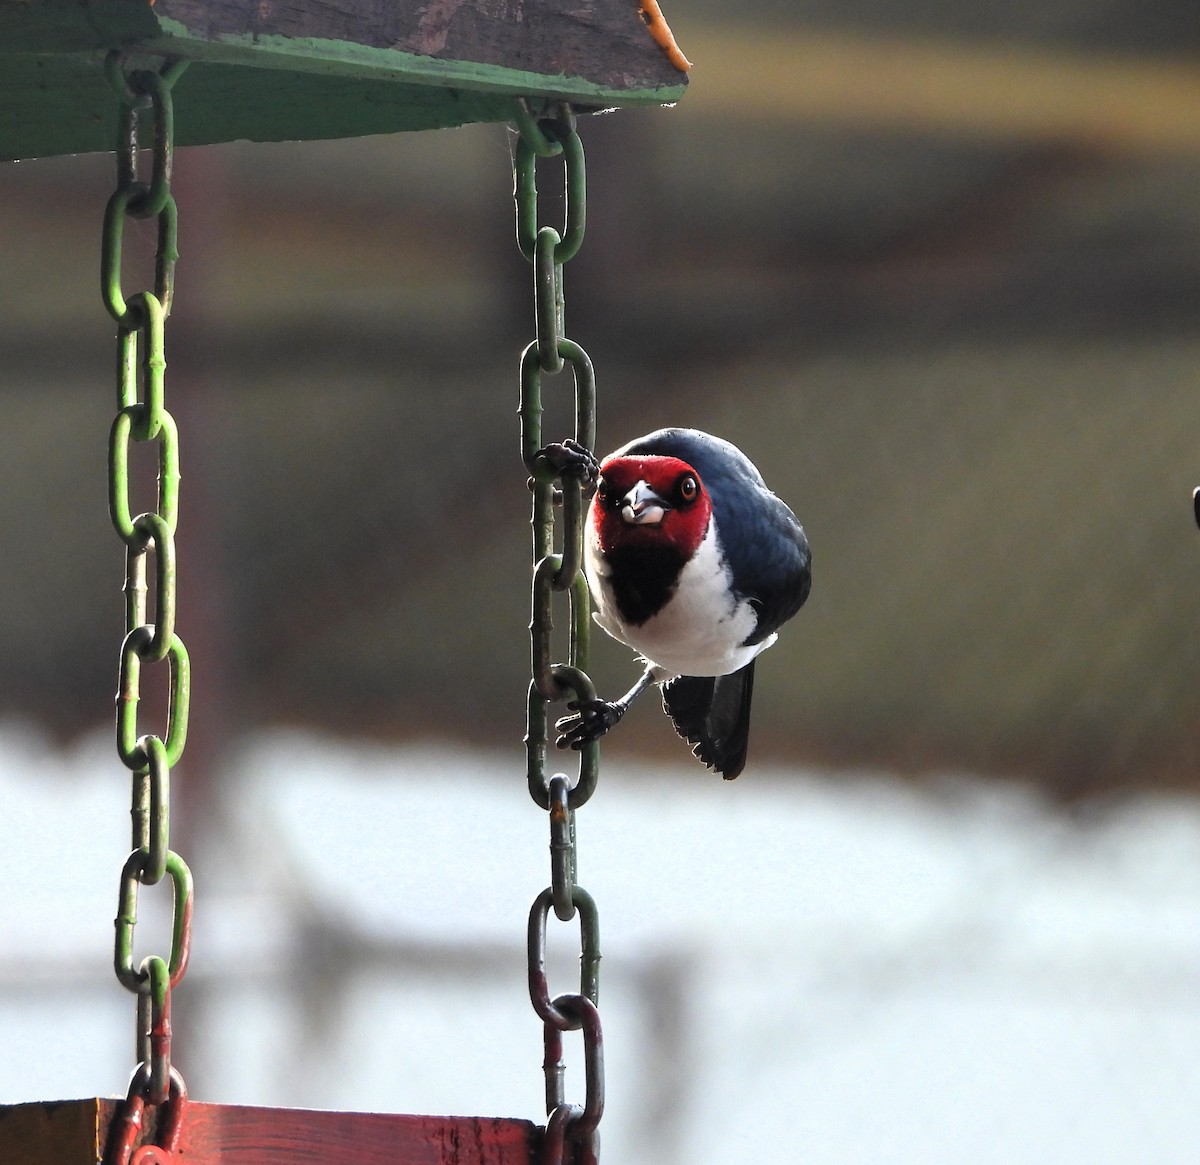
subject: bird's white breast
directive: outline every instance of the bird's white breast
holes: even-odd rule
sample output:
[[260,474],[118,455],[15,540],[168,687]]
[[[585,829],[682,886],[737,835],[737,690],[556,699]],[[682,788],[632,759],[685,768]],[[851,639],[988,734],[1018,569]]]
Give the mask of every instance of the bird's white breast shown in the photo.
[[715,527],[711,524],[695,554],[682,566],[675,591],[661,609],[639,626],[623,622],[609,580],[611,568],[600,552],[594,531],[588,540],[585,568],[596,609],[594,619],[609,635],[631,647],[664,675],[723,675],[737,671],[777,639],[774,633],[758,644],[743,646],[756,627],[757,615],[748,600],[735,598]]

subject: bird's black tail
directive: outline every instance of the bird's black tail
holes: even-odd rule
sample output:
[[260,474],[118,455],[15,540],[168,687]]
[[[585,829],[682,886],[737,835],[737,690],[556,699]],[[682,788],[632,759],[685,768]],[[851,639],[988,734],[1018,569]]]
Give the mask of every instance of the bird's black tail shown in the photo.
[[693,752],[698,759],[728,780],[736,778],[744,768],[747,751],[754,668],[753,660],[737,672],[717,677],[680,676],[662,686],[663,707],[680,736],[694,745]]

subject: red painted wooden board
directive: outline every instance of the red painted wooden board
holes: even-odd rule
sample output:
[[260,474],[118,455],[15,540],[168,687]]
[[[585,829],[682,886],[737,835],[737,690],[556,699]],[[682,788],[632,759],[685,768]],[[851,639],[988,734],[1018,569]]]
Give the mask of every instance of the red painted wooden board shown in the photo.
[[[189,1102],[176,1160],[182,1165],[313,1165],[335,1161],[347,1165],[533,1165],[537,1158],[542,1130],[530,1121],[498,1118],[440,1117],[259,1108]],[[108,1130],[119,1101],[92,1099],[0,1107],[0,1161],[5,1165],[95,1165],[103,1153]]]

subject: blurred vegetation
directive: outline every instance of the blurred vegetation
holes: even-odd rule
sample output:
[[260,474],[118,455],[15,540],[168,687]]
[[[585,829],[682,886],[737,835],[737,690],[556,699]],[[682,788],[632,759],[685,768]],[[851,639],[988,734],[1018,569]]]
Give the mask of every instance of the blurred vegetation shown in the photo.
[[[952,767],[1030,776],[1069,798],[1143,784],[1195,785],[1200,544],[1188,498],[1200,475],[1197,457],[1200,258],[1199,160],[1188,152],[1107,155],[1070,143],[1026,143],[780,118],[771,123],[684,102],[681,107],[588,119],[590,235],[567,275],[567,329],[590,349],[600,377],[602,448],[670,422],[714,430],[740,444],[806,523],[814,548],[814,596],[760,667],[752,748],[758,756],[929,773]],[[523,729],[528,605],[527,493],[516,444],[516,360],[533,329],[527,271],[512,242],[508,140],[501,126],[390,138],[181,150],[176,163],[182,254],[168,353],[168,396],[183,433],[180,630],[197,657],[195,722],[224,747],[263,723],[298,720],[348,732],[515,742]],[[111,159],[80,156],[0,168],[6,307],[0,322],[0,535],[0,714],[38,717],[68,736],[107,720],[120,635],[122,558],[105,513],[105,443],[112,407],[110,326],[96,292],[100,221],[111,180]],[[613,750],[656,758],[683,749],[648,700],[613,737]],[[601,643],[595,670],[603,691],[623,690],[635,671],[625,652]],[[151,227],[126,248],[150,257]]]

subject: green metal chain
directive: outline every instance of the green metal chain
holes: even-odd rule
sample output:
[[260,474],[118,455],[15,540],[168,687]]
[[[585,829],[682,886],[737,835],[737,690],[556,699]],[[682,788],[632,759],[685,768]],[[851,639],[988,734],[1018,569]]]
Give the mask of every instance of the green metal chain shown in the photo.
[[[121,872],[114,956],[116,978],[138,998],[136,1054],[139,1062],[132,1079],[121,1134],[114,1136],[114,1161],[128,1160],[134,1138],[128,1127],[139,1122],[143,1107],[172,1101],[171,1125],[178,1128],[178,1111],[187,1094],[171,1056],[171,994],[187,971],[194,889],[188,865],[169,846],[170,771],[183,754],[187,733],[190,679],[188,653],[175,629],[176,597],[175,535],[178,511],[179,456],[177,426],[165,406],[164,323],[170,311],[176,257],[176,205],[170,191],[173,138],[172,86],[186,63],[171,62],[160,72],[124,69],[120,54],[113,52],[106,61],[106,73],[120,96],[116,186],[105,211],[101,259],[101,298],[117,325],[117,409],[108,444],[110,518],[126,549],[126,625],[120,658],[116,726],[118,755],[132,774],[132,850]],[[133,954],[139,890],[168,878],[173,890],[173,922],[168,956],[148,955],[135,968]],[[154,288],[125,296],[121,284],[123,227],[127,217],[158,220]],[[129,441],[157,443],[159,473],[156,511],[134,515],[130,498]],[[167,724],[161,736],[140,731],[138,720],[142,665],[165,661],[169,678]],[[139,127],[147,112],[152,123],[151,170],[148,182],[138,178]],[[148,610],[147,574],[151,550],[154,563],[153,611]]]
[[[581,752],[577,778],[546,773],[551,703],[595,698],[595,688],[587,674],[591,602],[581,566],[586,507],[583,481],[542,455],[542,377],[571,366],[575,411],[573,439],[591,451],[595,443],[595,380],[591,361],[582,347],[565,336],[564,326],[563,265],[576,255],[584,236],[586,201],[584,154],[570,106],[559,106],[550,117],[536,117],[524,101],[518,101],[514,119],[518,130],[514,158],[517,246],[533,267],[536,337],[522,353],[520,368],[521,453],[533,493],[533,590],[530,628],[532,677],[527,706],[527,782],[532,799],[550,815],[551,885],[538,896],[531,909],[527,933],[528,977],[532,1006],[543,1022],[545,1092],[548,1118],[541,1157],[545,1165],[595,1165],[598,1159],[598,1126],[604,1106],[603,1055],[598,1003],[600,949],[598,914],[593,898],[577,883],[575,812],[594,794],[599,770],[599,745],[591,742]],[[546,971],[547,922],[551,909],[562,922],[580,918],[581,990],[551,998]],[[537,164],[540,158],[562,158],[566,201],[564,231],[538,224]],[[585,1103],[581,1106],[567,1103],[564,1090],[563,1032],[581,1030],[584,1043]],[[566,663],[554,662],[554,599],[562,591],[567,594],[570,616]],[[555,553],[556,501],[561,501],[562,550]]]

